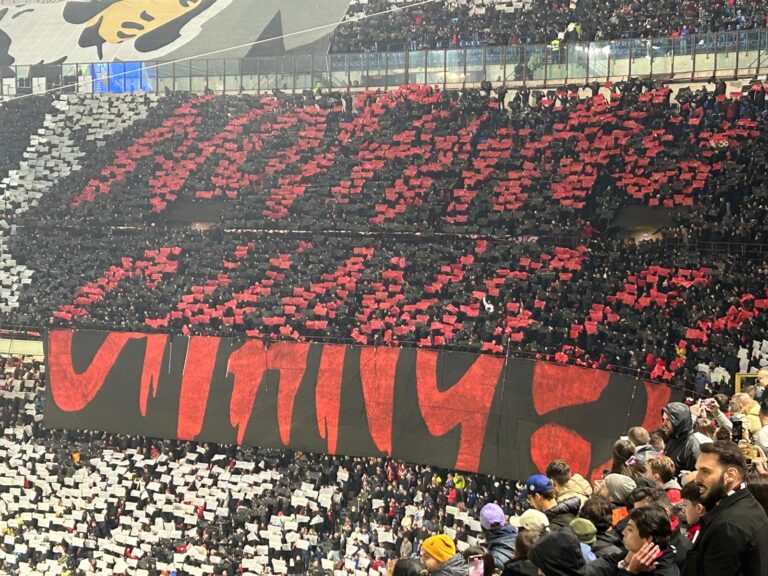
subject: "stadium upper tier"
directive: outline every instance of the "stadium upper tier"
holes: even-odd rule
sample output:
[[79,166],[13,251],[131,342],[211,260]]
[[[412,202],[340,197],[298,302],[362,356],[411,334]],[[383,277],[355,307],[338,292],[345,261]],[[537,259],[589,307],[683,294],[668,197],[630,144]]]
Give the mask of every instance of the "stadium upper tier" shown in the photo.
[[[575,41],[613,40],[623,38],[672,36],[684,38],[690,35],[732,30],[744,30],[768,26],[768,5],[760,0],[736,0],[732,3],[709,0],[698,2],[686,1],[678,3],[667,0],[595,2],[591,0],[478,0],[473,2],[449,0],[424,4],[414,1],[376,0],[352,1],[346,16],[352,21],[337,26],[331,39],[333,52],[393,51],[470,46],[549,43],[554,40]],[[420,4],[411,8],[389,12],[396,7],[401,8],[410,4]],[[389,13],[360,20],[355,19],[383,12]]]
[[[732,371],[739,369],[740,349],[766,333],[766,267],[743,257],[700,253],[695,243],[706,239],[764,243],[767,150],[765,88],[757,82],[729,95],[721,82],[711,91],[678,91],[632,82],[583,97],[565,90],[548,94],[508,93],[490,97],[477,91],[443,92],[427,87],[403,87],[393,92],[288,96],[66,96],[52,101],[22,100],[8,154],[3,157],[2,283],[0,302],[4,320],[14,324],[90,326],[197,333],[237,333],[265,339],[315,340],[511,352],[592,366],[641,369],[658,379],[689,378],[696,366],[716,359]],[[647,242],[635,247],[615,240],[616,220],[639,207],[672,224],[667,232],[678,244]]]

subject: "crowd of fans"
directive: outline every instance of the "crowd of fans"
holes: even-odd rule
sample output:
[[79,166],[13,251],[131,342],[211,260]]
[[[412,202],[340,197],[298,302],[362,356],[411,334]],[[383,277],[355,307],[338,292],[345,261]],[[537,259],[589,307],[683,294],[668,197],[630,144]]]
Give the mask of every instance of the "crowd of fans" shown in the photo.
[[29,144],[29,136],[42,126],[45,114],[56,111],[50,106],[51,98],[35,98],[28,102],[20,101],[10,102],[0,107],[0,141],[4,142],[0,150],[0,180],[6,177],[11,169],[18,167],[23,153]]
[[688,49],[687,38],[697,34],[754,29],[768,26],[768,10],[763,2],[756,0],[738,0],[727,2],[718,0],[671,2],[663,0],[625,2],[616,0],[548,0],[452,0],[438,1],[403,9],[408,3],[381,0],[360,2],[353,0],[347,13],[348,22],[342,22],[332,35],[332,50],[336,52],[376,52],[430,49],[444,49],[490,45],[547,44],[553,41],[563,42],[609,40],[628,38],[673,37],[683,40],[683,50]]
[[768,542],[768,461],[765,456],[768,433],[768,401],[762,398],[768,377],[730,397],[722,394],[665,406],[658,431],[635,426],[614,444],[611,466],[586,478],[572,470],[565,460],[555,460],[523,483],[377,458],[348,458],[245,447],[162,440],[90,431],[63,431],[44,428],[44,370],[39,359],[12,356],[0,359],[1,482],[0,529],[3,534],[2,572],[11,575],[135,574],[140,576],[218,574],[435,574],[439,575],[502,574],[588,575],[645,573],[670,576],[686,573],[764,575]]
[[[0,410],[2,572],[10,574],[319,574],[467,575],[488,574],[765,574],[768,569],[768,462],[768,400],[762,397],[768,378],[768,264],[759,254],[700,252],[700,241],[766,242],[766,87],[756,81],[729,95],[723,82],[691,92],[632,80],[579,95],[578,86],[545,93],[403,87],[392,92],[221,97],[185,95],[27,99],[11,111],[18,120],[0,160],[3,177],[0,302],[4,320],[17,325],[94,327],[283,339],[417,346],[506,354],[615,370],[626,369],[686,387],[692,400],[665,406],[658,431],[634,427],[615,443],[611,468],[585,479],[559,459],[519,486],[513,481],[373,458],[348,458],[43,428],[43,367],[33,359],[4,358]],[[630,205],[671,213],[675,242],[624,243],[614,221]],[[758,371],[758,384],[733,395],[735,372]]]
[[[574,87],[548,93],[476,91],[444,92],[428,87],[407,87],[384,93],[217,97],[174,94],[162,99],[68,96],[54,102],[61,111],[46,118],[46,139],[67,135],[62,146],[36,141],[11,185],[15,203],[6,213],[16,232],[8,235],[7,261],[25,274],[2,291],[5,321],[17,325],[65,325],[226,335],[240,333],[259,338],[418,346],[512,354],[601,368],[637,370],[650,378],[692,386],[697,378],[713,389],[732,386],[732,375],[741,370],[756,370],[766,364],[766,264],[742,256],[699,252],[700,240],[764,241],[766,138],[765,86],[755,81],[736,94],[725,94],[725,84],[679,91],[636,80],[607,88],[591,85],[591,95],[580,97]],[[670,213],[676,226],[669,233],[678,243],[646,242],[637,245],[615,240],[615,219],[629,206],[639,205]],[[191,221],[212,228],[190,230]],[[38,190],[33,203],[24,196]]]

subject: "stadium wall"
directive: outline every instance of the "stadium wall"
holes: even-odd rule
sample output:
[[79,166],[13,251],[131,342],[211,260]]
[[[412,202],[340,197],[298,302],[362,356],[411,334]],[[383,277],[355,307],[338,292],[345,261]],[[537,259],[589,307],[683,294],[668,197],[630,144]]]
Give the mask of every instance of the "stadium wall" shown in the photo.
[[48,390],[44,424],[52,428],[87,429],[188,440],[230,443],[359,456],[386,456],[413,462],[519,479],[544,468],[549,460],[565,455],[575,472],[597,475],[609,463],[613,441],[632,424],[654,429],[660,422],[660,408],[678,394],[666,386],[606,371],[488,355],[418,349],[279,342],[266,346],[261,340],[120,332],[51,330],[46,339]]

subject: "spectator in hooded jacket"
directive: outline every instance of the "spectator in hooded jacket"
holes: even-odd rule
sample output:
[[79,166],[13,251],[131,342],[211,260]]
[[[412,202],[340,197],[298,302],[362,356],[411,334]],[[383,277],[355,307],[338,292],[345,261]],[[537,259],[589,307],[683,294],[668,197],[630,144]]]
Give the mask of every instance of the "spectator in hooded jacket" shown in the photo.
[[582,576],[586,574],[586,565],[581,550],[579,541],[570,528],[566,527],[551,533],[541,538],[529,553],[529,558],[533,564],[537,566],[543,576]]
[[517,529],[507,523],[506,516],[501,507],[494,503],[488,503],[480,510],[480,522],[483,535],[486,541],[486,547],[493,558],[495,567],[501,571],[505,564],[514,558],[515,548],[515,542],[517,535]]
[[700,444],[694,433],[693,423],[690,409],[686,404],[679,402],[673,402],[666,405],[662,410],[662,424],[659,431],[664,434],[665,446],[664,454],[673,460],[676,473],[683,471],[692,471],[695,467],[697,459],[700,453]]
[[592,488],[587,480],[577,473],[572,475],[568,464],[562,460],[554,460],[548,464],[545,472],[547,477],[551,480],[555,488],[556,496],[558,502],[562,502],[576,496],[582,504],[592,495]]

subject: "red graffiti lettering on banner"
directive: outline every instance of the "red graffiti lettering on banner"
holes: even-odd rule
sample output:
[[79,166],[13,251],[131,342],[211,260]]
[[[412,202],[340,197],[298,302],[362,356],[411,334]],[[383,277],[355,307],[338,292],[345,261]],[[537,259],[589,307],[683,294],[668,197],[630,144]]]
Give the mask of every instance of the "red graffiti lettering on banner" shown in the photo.
[[543,473],[548,463],[556,459],[564,459],[569,465],[572,471],[586,476],[589,470],[591,461],[591,445],[588,441],[572,430],[556,424],[548,424],[534,431],[530,442],[532,459],[537,470]]
[[73,364],[72,347],[74,330],[54,330],[49,333],[48,365],[50,372],[50,386],[53,399],[57,407],[64,411],[80,411],[92,401],[103,385],[107,376],[127,342],[132,339],[143,338],[145,334],[131,333],[109,333],[100,346],[88,368],[80,374],[76,373]]
[[139,399],[141,415],[145,417],[150,389],[151,389],[153,399],[156,396],[159,383],[160,372],[165,348],[167,340],[167,334],[146,334],[147,341],[140,386],[140,392]]
[[461,379],[448,390],[442,393],[437,387],[437,352],[418,350],[417,355],[417,389],[419,406],[430,433],[436,436],[444,435],[457,426],[461,426],[460,442],[455,467],[467,471],[478,471],[488,416],[499,377],[504,364],[504,358],[485,355],[479,356]]
[[228,373],[234,374],[234,383],[230,406],[230,424],[238,429],[237,442],[242,443],[258,390],[265,372],[269,370],[278,370],[280,379],[278,394],[278,426],[282,443],[287,446],[290,440],[290,432],[295,396],[306,369],[307,355],[311,344],[281,342],[275,343],[265,350],[261,340],[250,340],[230,355]]
[[346,346],[326,344],[323,348],[318,374],[315,393],[318,430],[321,437],[327,440],[327,452],[335,455],[337,446],[338,437],[341,389],[344,364],[346,353]]
[[563,407],[579,405],[596,401],[608,384],[610,373],[583,368],[576,366],[565,366],[548,363],[540,362],[535,364],[532,392],[536,413],[542,415]]
[[392,452],[392,430],[394,398],[395,374],[401,348],[391,348],[363,347],[360,354],[360,374],[369,428],[372,437],[378,449],[391,456]]
[[218,337],[191,336],[189,340],[181,386],[178,415],[177,434],[178,439],[193,440],[201,431],[207,405],[211,382],[220,340]]

